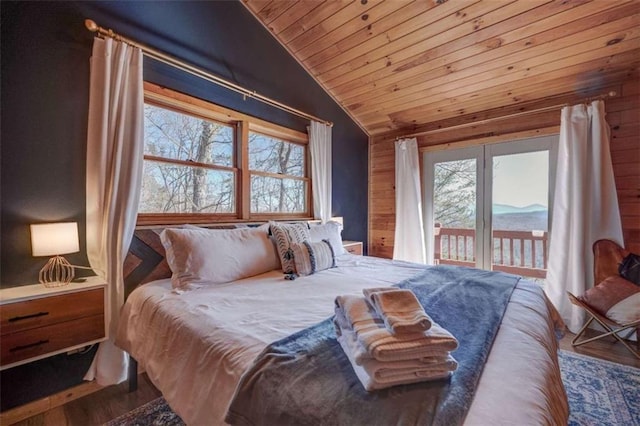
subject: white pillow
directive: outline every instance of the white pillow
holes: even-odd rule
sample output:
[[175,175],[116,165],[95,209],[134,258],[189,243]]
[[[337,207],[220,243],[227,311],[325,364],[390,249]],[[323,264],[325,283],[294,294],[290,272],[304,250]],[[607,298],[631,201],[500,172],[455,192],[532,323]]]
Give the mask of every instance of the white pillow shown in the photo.
[[273,244],[268,236],[268,226],[264,225],[256,228],[247,228],[216,230],[201,228],[186,228],[182,229],[168,228],[163,231],[160,236],[163,245],[166,251],[166,258],[172,273],[172,287],[179,289],[186,289],[203,284],[216,284],[229,282],[270,271],[281,267]]
[[343,246],[341,234],[342,230],[342,226],[340,223],[333,221],[329,221],[324,224],[312,226],[309,231],[311,242],[317,242],[325,240],[329,240],[336,257],[346,252]]
[[293,257],[293,253],[290,247],[291,243],[301,243],[310,239],[308,227],[307,223],[294,223],[288,224],[273,222],[269,222],[270,229],[276,245],[283,272],[286,274],[295,274],[295,265]]
[[331,245],[328,240],[317,242],[311,242],[305,241],[301,243],[291,243],[291,248],[293,251],[294,261],[297,274],[303,276],[310,275],[322,270],[335,267],[335,256]]

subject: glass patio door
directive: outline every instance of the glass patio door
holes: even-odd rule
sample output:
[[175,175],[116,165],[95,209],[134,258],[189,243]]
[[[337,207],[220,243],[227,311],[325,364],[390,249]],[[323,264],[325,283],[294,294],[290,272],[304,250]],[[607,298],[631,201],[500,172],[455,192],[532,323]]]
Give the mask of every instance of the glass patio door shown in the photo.
[[544,278],[546,274],[546,260],[551,212],[551,198],[555,165],[555,148],[558,136],[540,138],[445,151],[428,152],[424,154],[425,226],[428,263],[472,266],[489,270],[498,270],[535,278]]
[[473,147],[464,149],[433,152],[425,154],[425,210],[425,225],[427,250],[427,263],[482,267],[484,261],[482,241],[476,237],[478,229],[482,229],[483,213],[482,203],[484,190],[483,179],[483,147]]
[[486,164],[485,179],[486,191],[485,214],[489,219],[490,229],[485,231],[484,240],[486,256],[484,268],[506,272],[533,278],[542,279],[546,278],[547,254],[552,194],[555,166],[555,149],[557,137],[547,137],[485,146],[485,160]]

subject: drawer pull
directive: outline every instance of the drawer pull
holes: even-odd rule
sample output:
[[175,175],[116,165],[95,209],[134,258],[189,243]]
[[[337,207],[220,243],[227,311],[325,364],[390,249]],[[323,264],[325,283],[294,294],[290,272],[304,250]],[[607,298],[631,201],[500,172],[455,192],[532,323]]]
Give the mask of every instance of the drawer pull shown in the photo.
[[18,316],[10,318],[8,321],[10,322],[14,322],[32,318],[35,318],[43,316],[49,315],[49,312],[40,312],[36,313],[22,316]]
[[47,340],[41,340],[37,342],[25,345],[19,346],[14,347],[10,349],[10,352],[14,352],[22,350],[27,349],[41,345],[48,343],[50,343],[49,342],[48,338]]

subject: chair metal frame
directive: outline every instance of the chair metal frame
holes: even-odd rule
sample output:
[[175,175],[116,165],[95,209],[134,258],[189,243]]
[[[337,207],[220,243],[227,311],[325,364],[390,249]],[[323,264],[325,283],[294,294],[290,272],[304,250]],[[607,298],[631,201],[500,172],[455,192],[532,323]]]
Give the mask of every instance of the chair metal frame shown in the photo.
[[[640,359],[640,320],[636,320],[629,323],[623,324],[618,323],[604,316],[583,302],[578,298],[567,291],[570,302],[584,309],[591,317],[575,336],[572,341],[572,346],[577,346],[610,336],[612,336],[621,343],[636,357]],[[592,249],[594,257],[594,284],[598,284],[608,277],[613,275],[617,275],[619,265],[622,261],[630,252],[611,240],[607,239],[602,239],[593,243]],[[584,334],[589,326],[595,320],[606,332],[587,339],[579,340]],[[636,331],[637,345],[637,350],[635,350],[625,341]],[[628,331],[622,338],[619,333]]]
[[[569,292],[567,292],[570,300],[570,302],[584,309],[591,317],[578,332],[571,342],[572,346],[579,346],[605,337],[612,336],[626,347],[636,358],[640,359],[640,320],[636,320],[625,324],[620,324],[603,316]],[[589,326],[594,320],[607,331],[590,338],[579,340],[584,334]],[[632,348],[626,340],[636,331],[637,343],[637,350]],[[625,335],[621,337],[619,333],[627,331]]]

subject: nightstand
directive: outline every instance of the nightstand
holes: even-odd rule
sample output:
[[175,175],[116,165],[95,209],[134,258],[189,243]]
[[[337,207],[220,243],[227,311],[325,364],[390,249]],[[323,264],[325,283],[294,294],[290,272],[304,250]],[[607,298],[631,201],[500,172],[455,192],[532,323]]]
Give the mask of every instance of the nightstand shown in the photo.
[[47,288],[40,284],[0,289],[0,331],[1,347],[0,370],[2,370],[61,353],[66,352],[105,340],[106,332],[104,315],[106,283],[98,277],[90,277],[83,283],[71,283],[64,287]]
[[358,241],[350,241],[344,240],[343,242],[343,246],[348,253],[356,255],[362,255],[363,253],[363,243]]

